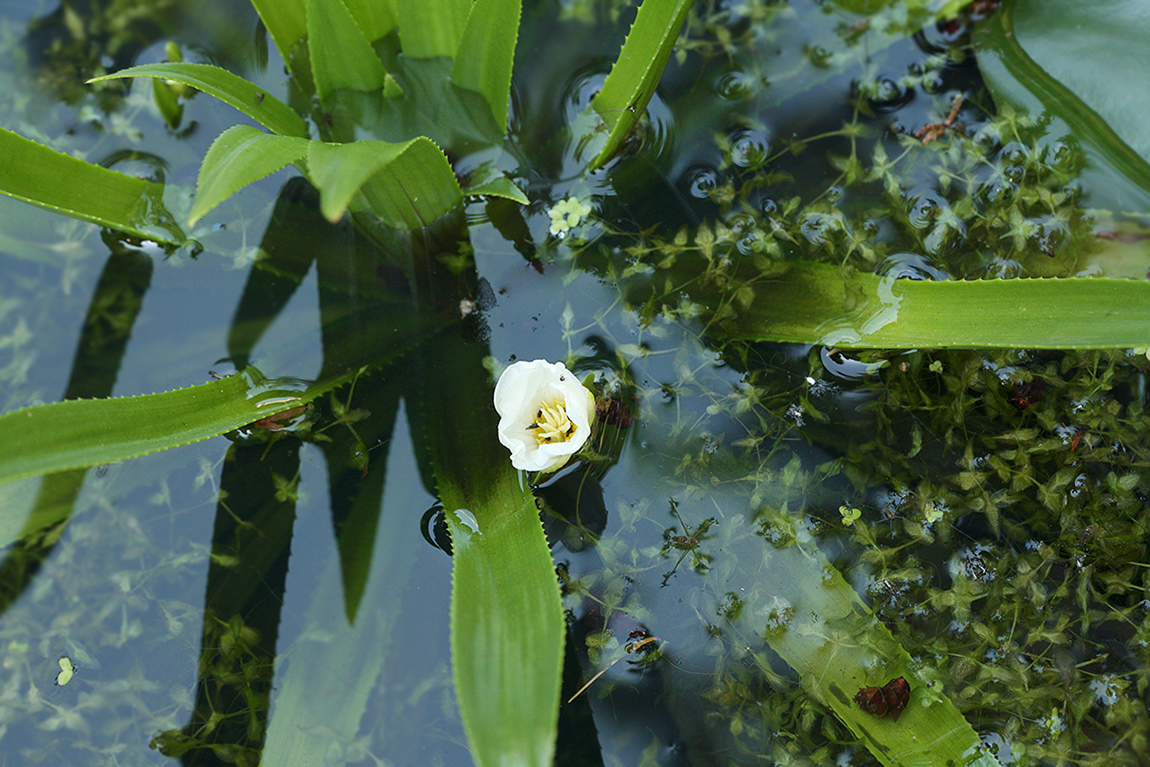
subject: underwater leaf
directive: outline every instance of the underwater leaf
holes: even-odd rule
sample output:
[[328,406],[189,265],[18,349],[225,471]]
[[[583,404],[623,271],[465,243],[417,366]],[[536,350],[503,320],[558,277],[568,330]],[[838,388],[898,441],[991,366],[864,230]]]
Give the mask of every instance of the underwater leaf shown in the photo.
[[404,17],[400,26],[400,35],[404,55],[415,58],[454,57],[460,44],[472,5],[472,0],[422,0],[421,2],[407,3],[404,9]]
[[271,135],[251,126],[237,125],[222,132],[210,147],[200,168],[195,202],[189,215],[189,223],[193,225],[209,211],[225,199],[247,185],[302,159],[308,152],[309,140],[292,136]]
[[252,367],[246,371],[214,382],[163,393],[127,397],[71,400],[17,410],[0,417],[0,483],[38,475],[117,462],[213,437],[284,411],[301,406],[349,379],[350,375],[316,384],[304,391],[275,389]]
[[461,87],[452,80],[452,61],[446,58],[416,59],[400,56],[394,74],[397,84],[402,83],[402,98],[384,99],[380,118],[388,130],[379,138],[392,141],[406,140],[414,136],[426,136],[442,147],[451,147],[462,154],[471,155],[481,147],[499,147],[503,143],[506,131],[505,118],[497,123],[488,100],[478,91]]
[[307,0],[307,15],[309,52],[316,93],[325,106],[334,92],[340,89],[369,92],[382,90],[386,73],[381,60],[349,11],[340,0]]
[[857,273],[845,275],[835,266],[808,263],[789,265],[776,279],[757,287],[753,303],[722,327],[734,338],[832,345],[843,348],[1031,348],[1054,349],[1122,348],[1150,347],[1150,281],[1098,278],[1036,279],[956,281],[920,281]]
[[[812,539],[804,539],[803,523],[780,515],[769,515],[771,531],[788,530],[799,536],[799,542],[777,548],[758,540],[759,554],[748,551],[742,561],[751,583],[768,585],[761,589],[747,589],[751,595],[734,623],[749,636],[760,636],[799,676],[803,689],[832,710],[879,762],[887,767],[999,767],[999,761],[982,749],[979,735],[947,696],[923,676],[923,659],[913,658],[873,614]],[[882,686],[901,676],[910,683],[909,705],[896,717],[886,717],[864,708],[856,697],[862,688]],[[721,500],[719,504],[746,502],[739,499]]]
[[[155,262],[152,256],[133,248],[117,248],[109,255],[98,280],[92,290],[88,312],[80,331],[69,377],[62,398],[66,400],[111,397],[127,349],[151,283]],[[39,491],[26,504],[0,503],[9,513],[0,515],[0,547],[5,553],[0,564],[0,581],[6,585],[0,592],[0,613],[23,594],[38,568],[34,563],[43,562],[52,551],[52,530],[66,523],[72,516],[87,473],[86,468],[55,473],[38,481]],[[12,512],[17,509],[27,509],[27,515]]]
[[442,382],[438,385],[420,387],[410,395],[412,428],[423,434],[416,444],[431,463],[451,536],[453,555],[451,634],[455,689],[474,761],[480,767],[507,765],[551,767],[555,746],[565,631],[565,623],[554,566],[532,493],[512,467],[507,452],[496,439],[498,419],[491,400],[491,385],[482,361],[488,346],[466,342],[456,333],[446,333],[437,338],[433,354],[424,354],[418,380]]
[[180,62],[169,62],[143,65],[122,70],[113,74],[92,78],[88,83],[121,78],[148,77],[168,79],[196,88],[230,105],[277,134],[307,138],[309,134],[306,124],[290,107],[258,86],[220,67],[204,64]]
[[427,225],[457,204],[462,198],[462,193],[445,155],[433,142],[423,136],[404,143],[392,143],[380,141],[361,141],[345,144],[312,143],[308,152],[309,177],[321,193],[321,210],[328,220],[337,221],[347,209],[357,192],[363,192],[370,209],[388,225],[413,229]]
[[[1145,35],[1150,31],[1144,11],[1113,23],[1126,32],[1111,41],[1111,25],[1102,23],[1108,12],[1093,5],[1074,10],[1067,6],[1049,13],[1044,5],[1007,2],[974,35],[979,66],[1001,112],[1010,105],[1050,125],[1048,132],[1052,139],[1065,137],[1082,147],[1089,161],[1081,176],[1095,206],[1119,210],[1140,210],[1150,206],[1150,165],[1144,128],[1148,108],[1145,94],[1128,86],[1132,78],[1141,77]],[[1061,51],[1067,39],[1082,36],[1080,54]],[[1079,25],[1079,12],[1091,20]],[[1030,56],[1031,51],[1042,59],[1042,65]],[[1070,71],[1080,68],[1085,72],[1081,77]],[[1106,6],[1124,4],[1109,0]],[[1051,65],[1057,74],[1043,68]]]
[[610,129],[606,143],[591,165],[592,169],[602,166],[616,153],[638,121],[658,84],[691,4],[688,0],[644,0],[619,55],[601,89],[592,102],[592,106]]
[[294,55],[296,46],[305,41],[307,30],[305,0],[252,0],[252,4],[271,36],[289,70],[295,72],[300,65],[306,66],[306,60],[299,63]]
[[455,59],[451,80],[458,85],[482,93],[491,106],[495,123],[502,131],[506,131],[512,68],[521,12],[521,0],[476,0],[472,6]]
[[0,192],[14,198],[67,216],[114,229],[146,240],[177,245],[186,241],[183,233],[165,209],[162,200],[163,186],[154,182],[125,175],[53,150],[0,127]]

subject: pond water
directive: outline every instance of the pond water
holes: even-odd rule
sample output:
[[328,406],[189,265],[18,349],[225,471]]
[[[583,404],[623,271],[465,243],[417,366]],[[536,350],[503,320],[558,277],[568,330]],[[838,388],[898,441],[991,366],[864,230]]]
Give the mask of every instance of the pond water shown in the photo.
[[[598,460],[534,478],[567,609],[568,635],[557,765],[879,764],[819,698],[850,658],[849,695],[912,678],[906,721],[929,718],[949,700],[1001,764],[1142,764],[1147,756],[1148,479],[1147,351],[918,350],[871,352],[724,336],[722,322],[768,296],[767,261],[803,259],[911,279],[1147,273],[1140,255],[1095,247],[1107,221],[1106,168],[1064,134],[995,106],[968,43],[994,4],[977,3],[955,22],[926,23],[920,3],[702,3],[636,137],[608,172],[586,178],[566,129],[600,86],[631,19],[600,3],[538,4],[524,12],[511,127],[530,207],[473,201],[448,225],[390,238],[323,221],[307,183],[283,171],[233,196],[188,233],[197,243],[172,252],[102,236],[100,230],[0,197],[0,411],[65,399],[168,391],[254,368],[287,388],[360,366],[370,369],[285,424],[272,423],[123,463],[0,486],[5,561],[0,568],[0,755],[4,764],[258,764],[302,763],[280,722],[312,721],[327,747],[306,764],[472,765],[452,686],[449,610],[452,568],[429,469],[427,421],[415,404],[452,383],[450,354],[475,349],[494,372],[515,360],[565,359],[579,375],[594,373],[616,398]],[[250,7],[155,0],[136,24],[119,4],[3,3],[0,124],[52,146],[167,182],[169,207],[186,213],[201,156],[236,114],[200,93],[172,127],[154,111],[151,83],[74,88],[96,69],[165,60],[169,40],[190,60],[217,62],[288,101],[283,66]],[[547,210],[568,196],[595,201],[594,215],[557,237]],[[1146,230],[1136,197],[1125,197],[1115,238],[1136,249]],[[931,122],[940,136],[926,145],[911,134]]]

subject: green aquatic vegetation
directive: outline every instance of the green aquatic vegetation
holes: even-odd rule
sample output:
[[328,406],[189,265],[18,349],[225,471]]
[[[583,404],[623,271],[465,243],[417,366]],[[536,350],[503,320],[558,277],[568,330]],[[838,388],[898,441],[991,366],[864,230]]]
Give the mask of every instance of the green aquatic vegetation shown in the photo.
[[[56,556],[41,570],[41,576],[20,601],[6,609],[1,638],[11,665],[4,695],[9,744],[28,763],[68,761],[80,754],[100,754],[94,764],[113,763],[117,751],[106,737],[110,732],[141,745],[162,729],[176,726],[192,711],[192,701],[181,693],[185,658],[194,657],[194,628],[200,624],[202,609],[183,601],[197,596],[180,592],[203,568],[209,555],[204,546],[189,542],[176,546],[158,546],[176,518],[199,510],[213,495],[207,487],[198,494],[189,488],[180,498],[185,505],[148,504],[147,495],[195,465],[194,455],[172,456],[134,472],[115,467],[92,477],[76,502],[76,518],[69,527],[57,530]],[[135,644],[144,638],[164,657],[181,661],[170,666],[142,663]],[[80,669],[65,686],[56,687],[62,653]],[[137,755],[120,754],[121,764],[142,764]]]
[[[877,614],[893,626],[904,643],[923,647],[941,666],[947,658],[961,659],[951,675],[956,699],[975,720],[1008,732],[1016,758],[1065,758],[1099,749],[1096,724],[1122,745],[1109,758],[1144,758],[1132,735],[1145,729],[1144,715],[1116,714],[1121,695],[1097,708],[1096,678],[1122,661],[1113,654],[1111,642],[1141,625],[1141,575],[1146,560],[1145,461],[1137,430],[1145,428],[1138,401],[1104,408],[1106,424],[1097,427],[1124,448],[1094,450],[1076,420],[1094,409],[1082,406],[1100,395],[1114,404],[1145,370],[1123,353],[1101,359],[1069,354],[1051,363],[1033,359],[968,357],[946,361],[957,391],[926,404],[912,389],[909,403],[901,399],[911,376],[892,376],[873,404],[879,438],[861,443],[851,462],[885,468],[887,486],[900,489],[887,500],[892,522],[870,532],[867,560],[873,568],[870,592]],[[892,462],[892,450],[904,447],[907,417],[921,426],[930,458],[914,456],[908,466]],[[1046,374],[1030,380],[1048,382],[1041,390],[999,373],[1020,363]],[[1051,710],[1074,724],[1052,744],[1044,720]],[[945,512],[926,538],[916,528],[927,503]],[[1141,675],[1142,658],[1129,671]],[[949,464],[952,474],[938,471]]]
[[[792,546],[809,524],[828,543],[844,539],[843,512],[817,498],[829,495],[816,489],[839,477],[842,495],[861,510],[849,529],[850,543],[839,561],[845,575],[862,577],[877,616],[916,657],[937,691],[946,691],[976,726],[1003,734],[1015,759],[1074,758],[1077,764],[1098,748],[1096,729],[1111,733],[1115,742],[1134,744],[1146,725],[1145,714],[1121,702],[1134,692],[1106,686],[1104,719],[1098,710],[1099,687],[1120,661],[1111,649],[1143,626],[1142,579],[1146,560],[1144,418],[1140,401],[1121,396],[1145,374],[1146,360],[1123,353],[1053,355],[1050,361],[1007,352],[997,358],[971,353],[916,353],[887,366],[883,381],[861,382],[850,388],[869,397],[864,414],[848,435],[823,433],[815,423],[798,431],[816,443],[849,445],[845,458],[804,470],[795,460],[766,474],[770,483],[756,492],[787,497],[791,511],[760,507],[759,522],[771,549]],[[760,664],[719,667],[712,696],[748,754],[768,743],[753,740],[764,732],[785,733],[804,744],[799,753],[818,753],[821,738],[844,739],[833,723],[791,698],[778,697],[780,682],[763,691]],[[704,447],[680,474],[688,484],[715,485],[714,448]],[[1022,389],[1001,371],[1021,363],[1041,373],[1047,389]],[[716,617],[735,623],[748,610],[747,597],[716,596]],[[731,556],[700,582],[748,585]],[[1072,725],[1047,747],[1050,711]],[[1104,752],[1109,759],[1141,759],[1137,746]],[[1075,417],[1090,418],[1099,439],[1079,435]],[[738,632],[724,651],[738,658],[749,637]],[[786,618],[786,604],[766,608],[767,626]],[[781,390],[779,376],[762,371],[764,389]],[[740,524],[738,518],[724,518],[719,527],[727,534]],[[945,380],[926,398],[923,386],[942,376]],[[1101,397],[1111,403],[1100,408],[1103,418],[1088,403]],[[804,508],[816,516],[800,523],[793,515]],[[1142,676],[1145,658],[1126,671]],[[885,496],[868,495],[875,485],[889,488]],[[787,411],[776,405],[773,415],[782,422]],[[714,637],[731,633],[717,622]],[[751,711],[757,726],[746,726]]]
[[[730,760],[863,759],[849,744],[841,710],[830,718],[768,650],[794,629],[794,602],[764,592],[743,546],[757,534],[768,552],[821,549],[867,597],[878,619],[914,658],[913,699],[934,706],[949,698],[982,735],[987,753],[1017,764],[1059,758],[1076,764],[1141,763],[1147,722],[1135,689],[1146,660],[1116,653],[1142,626],[1147,523],[1143,399],[1146,357],[1134,352],[927,352],[850,355],[840,350],[815,350],[805,367],[767,344],[725,340],[732,320],[747,310],[785,257],[823,260],[847,270],[902,269],[919,278],[1070,275],[1088,269],[1099,245],[1077,181],[1085,156],[1071,143],[1046,143],[1042,124],[1006,108],[995,116],[967,112],[968,130],[929,142],[876,130],[859,107],[851,125],[781,151],[813,153],[837,140],[826,162],[837,171],[827,188],[804,189],[751,158],[724,136],[717,141],[729,179],[709,195],[722,211],[719,222],[673,233],[642,231],[638,245],[619,233],[579,250],[575,262],[612,280],[656,349],[671,322],[696,328],[680,338],[670,374],[637,393],[650,429],[663,430],[674,447],[655,459],[675,479],[674,496],[716,504],[732,490],[751,499],[748,522],[737,513],[719,515],[715,557],[682,596],[705,623],[707,654],[716,658],[704,729],[726,743]],[[604,577],[639,581],[660,550],[638,547],[627,570],[606,563],[628,561],[617,540],[603,539]],[[887,656],[883,641],[865,632],[838,631],[821,638],[846,652]],[[808,442],[841,456],[827,461],[785,459],[785,443]],[[704,372],[721,360],[744,374],[736,385]],[[867,370],[855,383],[830,377],[826,368],[848,364]],[[665,687],[687,709],[697,705],[695,685]],[[635,365],[654,352],[640,342],[631,346]],[[690,657],[681,637],[663,657]],[[835,402],[849,391],[855,395],[851,417]],[[643,621],[660,619],[660,607],[647,603]],[[905,250],[919,258],[888,261]],[[637,502],[650,515],[660,504]]]
[[[127,0],[108,0],[79,7],[73,2],[63,3],[51,13],[38,18],[31,25],[31,32],[45,41],[36,52],[35,78],[67,103],[77,103],[91,92],[82,86],[82,80],[106,72],[110,66],[120,67],[133,60],[151,43],[152,35],[150,28],[158,25],[170,27],[177,23],[180,15],[180,4],[174,0],[153,0],[144,4]],[[125,88],[113,85],[98,89],[102,108],[112,112],[117,100],[123,98]]]
[[[1137,617],[1111,618],[1105,607],[1135,588],[1138,539],[1064,500],[1075,492],[1092,503],[1137,506],[1139,471],[1108,455],[1106,473],[1083,481],[1071,466],[1045,467],[1060,450],[1104,452],[1102,437],[1139,412],[1104,393],[1135,386],[1120,357],[1097,356],[1093,391],[1081,380],[1080,420],[1040,420],[1038,406],[1090,357],[1043,353],[1032,359],[953,352],[867,355],[858,392],[870,404],[846,416],[826,367],[847,359],[840,348],[797,361],[762,341],[774,328],[733,331],[775,287],[802,284],[782,263],[799,257],[849,276],[936,269],[952,276],[1073,274],[1089,266],[1093,226],[1073,182],[1081,159],[1071,144],[1052,148],[1040,142],[1041,124],[1003,108],[994,119],[968,107],[968,135],[951,131],[927,145],[874,119],[882,87],[859,87],[853,116],[837,129],[766,144],[745,135],[714,140],[724,177],[711,196],[719,214],[699,226],[590,240],[609,210],[583,193],[559,253],[623,286],[618,304],[563,314],[562,329],[573,353],[585,329],[604,329],[628,366],[647,367],[635,396],[665,494],[616,507],[626,531],[644,537],[640,544],[585,528],[562,540],[594,544],[605,568],[569,581],[571,610],[595,604],[603,619],[654,621],[669,607],[627,585],[644,577],[686,594],[700,633],[643,657],[643,672],[666,673],[671,714],[684,717],[701,699],[712,702],[706,727],[743,759],[864,760],[858,739],[889,764],[915,756],[912,748],[852,703],[854,690],[913,670],[913,705],[902,725],[925,737],[934,719],[953,725],[967,748],[977,739],[959,712],[990,721],[1008,706],[1013,688],[1067,662],[1052,649]],[[403,378],[452,382],[458,390],[430,391],[393,383],[367,394],[387,439],[403,395],[426,481],[441,496],[456,552],[457,581],[452,613],[457,691],[478,762],[494,762],[514,751],[528,761],[548,762],[554,732],[555,668],[563,637],[546,548],[530,493],[477,435],[490,433],[482,352],[440,332],[482,301],[472,243],[421,230],[425,248],[393,295],[354,295],[365,303],[418,295],[416,328],[365,317],[433,353],[406,357],[411,348],[382,345],[368,359],[326,343],[325,386],[374,366]],[[252,649],[271,635],[224,610],[204,627],[203,678],[191,736],[165,725],[164,748],[205,747],[251,762],[267,731],[268,754],[315,760],[330,727],[345,759],[370,753],[356,729],[385,660],[362,623],[339,635],[340,679],[351,687],[327,723],[308,729],[307,699],[326,682],[293,663],[282,717],[265,723],[273,653]],[[370,603],[371,540],[383,485],[359,428],[331,437],[320,424],[331,485],[346,487],[350,518],[336,517],[346,611],[353,617]],[[270,520],[247,521],[235,485],[220,491],[216,517],[282,545],[306,490],[292,453],[302,431],[235,454],[282,460],[259,484]],[[321,209],[332,218],[354,195],[325,176],[340,164],[302,136],[259,137],[252,129],[231,132],[212,159],[216,169],[255,172],[234,162],[255,147],[265,170],[287,157],[306,158],[317,185],[340,193]],[[844,60],[869,58],[867,30],[897,28],[881,13],[858,27],[845,6],[826,6],[844,17],[833,33],[846,52],[817,40],[803,48],[796,70],[776,73],[779,82],[800,90],[841,69]],[[963,626],[933,646],[892,607],[877,626],[840,574],[877,579],[892,601],[912,594],[935,632],[949,618]],[[1001,612],[1035,634],[1016,647],[983,607],[1023,599],[1076,600],[1077,612],[1039,629],[1034,611]],[[373,67],[351,74],[321,67],[312,73],[321,103],[345,86],[365,85],[393,99],[400,84]],[[1011,556],[1037,530],[1041,542],[1090,552],[1060,572]],[[1039,689],[1021,710],[1037,722],[1094,722],[1084,687],[1082,703],[1057,709]],[[591,664],[613,663],[629,632],[604,626],[584,637]],[[1116,701],[1106,727],[1114,727],[1130,683],[1114,670],[1090,678],[1094,698]],[[297,285],[314,262],[322,273],[336,260],[310,256],[296,264],[262,263],[253,272],[253,284],[273,274]],[[217,77],[213,86],[265,118],[274,105],[265,95]],[[337,37],[372,24],[363,4],[348,3],[338,30],[306,32]],[[674,668],[701,655],[715,668],[701,694]],[[245,561],[241,546],[212,549],[213,573],[223,579]],[[723,92],[737,102],[767,90],[763,80],[742,72]],[[702,26],[724,51],[752,43],[716,21]],[[246,421],[267,429],[276,424],[244,402],[216,432]],[[323,329],[333,340],[361,327],[340,323],[325,291]],[[982,663],[948,679],[937,669],[964,651]],[[640,118],[642,98],[614,102],[615,126]],[[310,114],[320,133],[342,126],[350,108]],[[873,380],[908,382],[898,402],[881,400]],[[1032,496],[1064,519],[1044,530],[1041,515],[1023,511]],[[108,314],[94,304],[93,325],[120,317],[120,329],[131,328],[132,307]],[[835,620],[809,621],[803,599],[836,608]],[[1036,645],[1027,675],[1003,659]],[[844,279],[846,302],[867,303],[864,284]],[[969,541],[944,579],[940,552]],[[293,42],[287,13],[272,33],[286,51]],[[996,590],[1013,568],[1035,575],[1010,589]],[[629,87],[649,97],[655,81],[649,68]],[[229,340],[229,352],[246,361],[254,339]],[[282,305],[240,318],[266,327]],[[879,505],[868,493],[877,481],[889,485],[890,501]],[[617,461],[625,446],[613,440],[604,460]],[[172,504],[173,490],[162,482],[155,500]],[[943,118],[952,103],[940,95],[934,109]],[[1090,569],[1090,580],[1067,576],[1071,568]],[[913,21],[925,4],[899,10]],[[339,592],[333,566],[326,593]],[[889,261],[907,251],[923,261]],[[1020,716],[1000,731],[1020,733]],[[936,467],[959,465],[957,479]],[[522,546],[511,558],[501,540]],[[1100,571],[1099,559],[1126,565]],[[281,402],[289,413],[303,400]],[[830,455],[805,454],[811,444]]]
[[[669,705],[692,709],[705,700],[708,733],[726,733],[725,757],[735,763],[763,757],[833,761],[852,738],[804,689],[767,646],[786,634],[795,619],[794,604],[752,567],[755,544],[774,557],[787,550],[824,551],[865,594],[878,619],[915,658],[914,702],[945,694],[1003,759],[1026,764],[1061,758],[1076,764],[1139,763],[1147,718],[1138,702],[1146,661],[1141,651],[1147,523],[1143,416],[1137,401],[1103,409],[1109,420],[1093,443],[1068,426],[1088,398],[1122,392],[1145,374],[1146,362],[1125,354],[1067,354],[1039,367],[1060,380],[1021,407],[1016,386],[993,373],[998,365],[1041,362],[1015,353],[912,353],[877,376],[848,386],[869,402],[847,434],[823,432],[817,421],[788,430],[787,436],[830,446],[850,445],[845,457],[824,463],[765,460],[754,450],[690,439],[683,447],[692,460],[676,463],[674,497],[721,503],[728,493],[756,498],[749,515],[722,513],[707,545],[717,555],[677,593],[707,622],[699,637],[671,636],[662,662]],[[596,575],[601,593],[617,593],[622,583],[642,582],[661,556],[658,546],[631,552],[621,544],[658,506],[638,504],[642,511],[598,547],[605,566]],[[615,601],[612,609],[645,623],[662,638],[673,620],[659,600],[637,610],[638,588],[628,604]],[[694,641],[715,661],[702,691],[673,672],[676,662],[695,669]],[[939,372],[965,381],[957,401],[941,387],[926,401],[921,388]],[[851,654],[868,651],[865,634],[849,631],[825,636]],[[747,412],[735,415],[730,405],[713,409],[705,428],[721,431],[724,418],[750,426]],[[980,466],[999,465],[976,480],[961,450],[972,442],[981,448]],[[850,527],[844,525],[840,498],[860,510]],[[777,371],[761,383],[778,393],[786,379]],[[1005,504],[986,509],[978,499],[988,494]],[[780,421],[789,418],[784,407],[766,408]]]

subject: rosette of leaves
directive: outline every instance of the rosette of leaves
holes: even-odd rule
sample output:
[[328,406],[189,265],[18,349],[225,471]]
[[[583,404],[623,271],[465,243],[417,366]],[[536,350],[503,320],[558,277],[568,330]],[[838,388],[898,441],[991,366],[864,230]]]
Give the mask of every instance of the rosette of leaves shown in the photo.
[[[465,194],[490,194],[526,202],[524,195],[495,165],[506,129],[511,72],[520,12],[519,0],[438,1],[418,4],[400,16],[392,4],[350,0],[298,0],[276,3],[258,0],[254,4],[286,62],[297,102],[310,108],[311,125],[287,104],[237,75],[212,65],[172,62],[133,67],[106,77],[157,77],[191,86],[225,101],[265,128],[239,124],[224,131],[211,146],[201,165],[195,201],[189,219],[192,224],[237,190],[293,163],[319,191],[323,216],[335,222],[346,212],[370,211],[383,225],[411,229],[427,225],[460,203]],[[471,161],[468,181],[461,185],[444,150]]]

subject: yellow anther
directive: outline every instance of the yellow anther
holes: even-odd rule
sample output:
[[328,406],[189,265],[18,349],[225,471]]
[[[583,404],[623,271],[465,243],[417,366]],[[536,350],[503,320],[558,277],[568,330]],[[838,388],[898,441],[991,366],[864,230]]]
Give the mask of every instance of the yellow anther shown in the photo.
[[535,422],[529,425],[528,429],[532,430],[540,443],[552,443],[569,441],[577,428],[567,415],[565,403],[558,398],[554,398],[551,404],[543,404],[537,413]]

